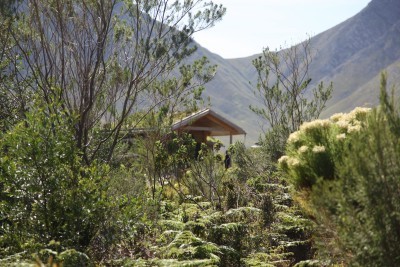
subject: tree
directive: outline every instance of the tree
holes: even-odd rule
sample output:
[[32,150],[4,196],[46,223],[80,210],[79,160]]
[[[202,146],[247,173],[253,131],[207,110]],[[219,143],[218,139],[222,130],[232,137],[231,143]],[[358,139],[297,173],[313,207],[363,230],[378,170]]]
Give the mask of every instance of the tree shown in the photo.
[[[211,79],[215,71],[215,67],[206,68],[207,60],[195,61],[190,69],[184,61],[195,52],[196,48],[191,42],[193,33],[210,27],[224,15],[225,9],[221,6],[199,0],[193,1],[171,1],[167,0],[149,1],[125,1],[121,0],[101,1],[86,0],[80,1],[28,0],[20,7],[18,14],[21,18],[13,35],[17,48],[14,54],[21,54],[24,69],[18,73],[18,79],[33,79],[27,89],[39,93],[46,102],[50,103],[53,96],[58,95],[62,100],[62,109],[68,114],[78,118],[74,125],[76,146],[83,151],[83,159],[87,165],[97,159],[108,162],[112,159],[114,150],[121,139],[121,130],[126,120],[131,114],[140,111],[145,115],[155,109],[161,107],[166,100],[175,99],[181,100],[188,96],[198,95],[197,88]],[[61,93],[57,95],[55,88],[61,89]],[[49,105],[48,113],[55,113]]]
[[11,16],[12,14],[15,10],[17,3],[21,0],[4,0],[0,2],[0,12],[2,16]]
[[290,133],[296,131],[303,122],[317,118],[325,107],[325,103],[330,99],[332,90],[332,84],[325,88],[322,82],[318,84],[316,88],[311,89],[311,79],[309,76],[309,68],[312,62],[312,55],[310,38],[300,44],[291,47],[277,52],[270,51],[269,48],[264,49],[263,54],[253,61],[253,65],[256,69],[257,73],[257,85],[254,94],[260,101],[261,106],[250,106],[251,110],[260,117],[267,122],[264,143],[273,160],[277,160],[284,152],[285,143]]
[[[6,122],[3,118],[13,118],[15,114],[21,114],[21,118],[1,126],[0,159],[0,203],[2,207],[0,214],[1,248],[10,248],[0,252],[4,255],[43,248],[51,240],[59,241],[62,247],[83,250],[101,248],[94,254],[99,255],[117,242],[122,242],[116,232],[125,235],[140,220],[135,217],[141,204],[136,204],[136,196],[120,192],[110,186],[110,174],[125,173],[116,160],[112,161],[128,128],[135,128],[145,121],[152,121],[148,126],[157,128],[157,137],[163,136],[175,113],[184,110],[195,109],[200,100],[203,87],[215,74],[215,66],[210,66],[206,58],[195,59],[191,58],[196,50],[191,38],[193,33],[210,27],[223,16],[225,8],[201,0],[191,1],[179,1],[159,0],[155,1],[91,0],[27,0],[16,6],[15,17],[0,25],[6,34],[0,36],[0,90],[1,123]],[[138,182],[135,175],[130,176],[130,181]]]
[[17,63],[19,56],[15,54],[14,48],[15,42],[13,41],[11,33],[15,23],[16,18],[15,14],[17,5],[20,0],[5,0],[0,3],[0,30],[2,33],[0,36],[0,113],[0,133],[7,131],[8,129],[23,117],[23,113],[25,110],[25,104],[30,94],[22,95],[20,90],[18,89],[21,82],[15,76],[17,71],[20,66]]

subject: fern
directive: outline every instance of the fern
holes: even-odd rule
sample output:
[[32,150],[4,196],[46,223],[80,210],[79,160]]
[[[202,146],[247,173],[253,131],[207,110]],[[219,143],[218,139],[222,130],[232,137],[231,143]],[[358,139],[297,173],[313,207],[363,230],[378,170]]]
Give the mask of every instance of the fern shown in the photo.
[[161,227],[162,230],[174,230],[179,231],[184,229],[185,225],[183,222],[175,220],[161,220],[157,222]]
[[231,209],[226,212],[225,217],[228,222],[241,222],[248,223],[256,221],[262,221],[262,210],[252,207],[242,207],[235,209]]

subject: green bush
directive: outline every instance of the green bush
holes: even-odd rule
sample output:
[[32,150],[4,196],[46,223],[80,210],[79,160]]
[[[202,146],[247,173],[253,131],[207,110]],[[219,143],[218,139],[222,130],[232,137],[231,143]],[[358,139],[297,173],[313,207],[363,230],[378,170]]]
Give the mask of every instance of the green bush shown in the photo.
[[[400,266],[399,252],[400,248],[400,202],[399,198],[400,184],[400,110],[396,101],[387,95],[385,77],[383,75],[381,93],[381,105],[373,110],[358,109],[348,114],[334,115],[330,120],[313,122],[305,125],[289,137],[287,153],[280,161],[280,165],[297,191],[296,199],[316,223],[315,245],[319,248],[318,257],[328,264],[341,264],[355,266]],[[325,153],[326,157],[316,157],[315,152],[309,151],[317,146],[325,149],[317,154]],[[310,125],[319,125],[309,130]]]
[[58,255],[57,259],[61,262],[63,267],[73,267],[77,266],[88,267],[93,266],[88,256],[85,254],[81,252],[72,249],[64,251]]
[[[399,198],[400,186],[400,134],[398,125],[393,125],[390,119],[393,114],[386,114],[379,110],[375,110],[368,120],[368,128],[352,140],[352,147],[346,151],[346,160],[341,164],[340,173],[341,180],[340,187],[341,191],[338,203],[338,214],[339,236],[343,243],[343,248],[352,252],[351,261],[360,266],[398,266],[400,262],[399,252],[400,248],[400,202]],[[399,113],[395,117],[400,118]]]
[[310,188],[317,183],[318,179],[331,180],[337,177],[337,168],[334,164],[343,161],[343,152],[349,145],[349,138],[359,133],[365,124],[366,116],[371,110],[367,108],[357,108],[347,114],[334,114],[330,119],[307,122],[301,125],[299,130],[289,135],[287,142],[286,154],[278,160],[280,168],[287,173],[291,183],[298,189]]
[[70,247],[80,250],[86,248],[106,217],[108,203],[106,193],[108,178],[106,174],[108,170],[106,166],[100,164],[88,166],[83,165],[80,155],[80,151],[76,149],[73,137],[73,118],[61,112],[50,115],[46,112],[46,108],[57,108],[56,104],[51,107],[46,107],[38,101],[31,111],[27,113],[24,121],[16,125],[0,139],[0,185],[1,189],[0,198],[0,227],[1,235],[0,240],[1,254],[8,255],[25,250],[36,251],[52,240],[60,241],[63,248]]

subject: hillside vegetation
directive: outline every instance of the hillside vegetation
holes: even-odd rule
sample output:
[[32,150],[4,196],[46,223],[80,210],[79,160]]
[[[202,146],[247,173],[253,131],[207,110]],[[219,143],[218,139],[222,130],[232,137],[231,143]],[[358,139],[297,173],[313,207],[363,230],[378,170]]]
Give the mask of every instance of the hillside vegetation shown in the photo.
[[[399,236],[395,230],[400,224],[398,192],[398,130],[400,118],[397,102],[388,96],[383,79],[380,108],[372,109],[358,108],[347,114],[337,114],[326,120],[318,120],[302,124],[299,130],[289,135],[285,155],[280,158],[278,170],[268,146],[250,150],[239,142],[229,148],[234,164],[231,168],[225,169],[217,142],[213,149],[203,146],[196,160],[191,159],[196,145],[189,136],[175,136],[163,142],[155,142],[155,150],[148,150],[149,140],[139,138],[127,147],[122,147],[125,157],[108,164],[94,163],[90,166],[83,165],[73,143],[65,121],[61,124],[56,117],[39,116],[40,110],[31,110],[22,124],[18,124],[3,135],[1,140],[3,155],[1,159],[2,205],[1,266],[36,266],[44,263],[48,266],[204,266],[394,266],[400,263],[397,256]],[[58,125],[48,129],[46,125]],[[154,153],[154,157],[148,157],[148,153]]]
[[[175,119],[190,114],[204,105],[202,95],[206,85],[213,79],[217,68],[205,57],[196,57],[196,48],[192,44],[192,33],[209,28],[223,17],[225,8],[203,1],[112,1],[70,0],[61,5],[59,1],[39,0],[1,2],[0,11],[0,91],[0,266],[197,266],[201,267],[312,266],[399,266],[400,260],[398,254],[400,241],[399,160],[400,111],[398,102],[388,90],[386,73],[381,74],[380,106],[374,109],[358,108],[348,113],[336,114],[325,120],[317,119],[334,90],[320,82],[309,90],[311,82],[303,63],[284,66],[281,60],[291,58],[295,62],[310,63],[308,44],[286,50],[287,54],[264,50],[264,54],[246,65],[257,67],[256,86],[264,106],[253,107],[252,111],[263,118],[266,126],[257,148],[249,148],[241,142],[224,147],[227,153],[223,155],[221,141],[209,137],[207,144],[196,142],[190,134],[171,131],[171,126]],[[298,76],[286,71],[294,66]],[[225,161],[228,154],[232,158],[231,166]],[[271,73],[282,74],[277,80]]]

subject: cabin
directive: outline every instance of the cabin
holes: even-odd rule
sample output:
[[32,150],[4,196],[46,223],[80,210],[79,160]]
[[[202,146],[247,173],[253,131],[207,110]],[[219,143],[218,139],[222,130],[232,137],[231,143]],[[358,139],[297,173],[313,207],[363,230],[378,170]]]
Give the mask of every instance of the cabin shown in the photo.
[[[213,145],[206,141],[208,137],[229,137],[229,144],[232,144],[234,135],[242,135],[246,136],[246,132],[241,128],[227,119],[208,108],[192,114],[176,122],[172,125],[171,130],[177,133],[187,133],[191,135],[197,143],[194,157],[197,158],[202,142],[210,147]],[[135,146],[135,140],[148,137],[151,132],[156,132],[156,128],[134,128],[132,129],[125,129],[121,130],[122,140],[130,146]],[[163,136],[162,140],[167,140],[170,135]],[[135,158],[138,155],[134,154]]]
[[179,133],[184,132],[191,134],[197,143],[207,143],[207,137],[214,137],[229,136],[229,143],[232,144],[233,136],[238,135],[246,135],[246,132],[241,128],[232,122],[223,117],[215,112],[209,108],[198,111],[188,116],[177,122],[172,125],[172,130]]

